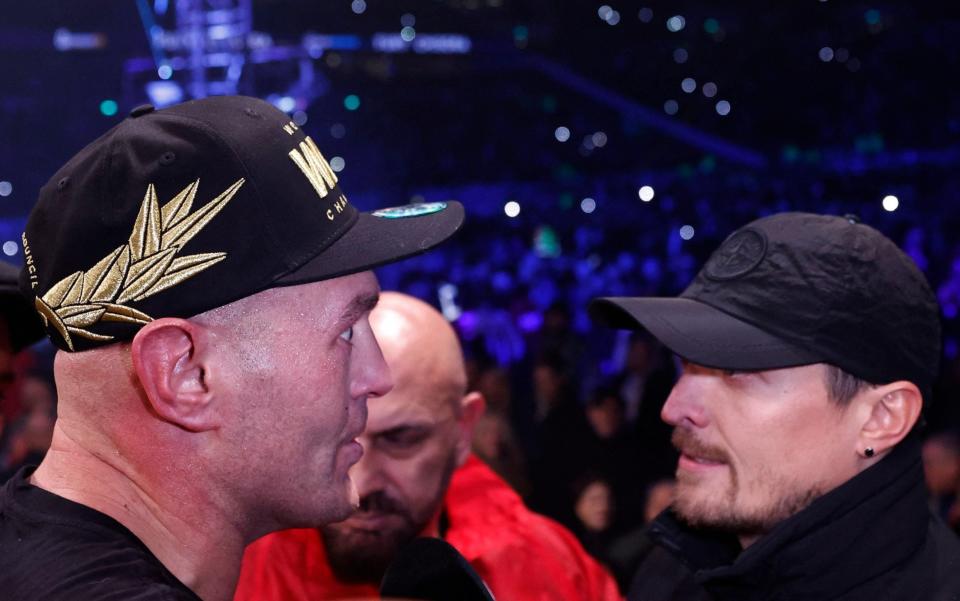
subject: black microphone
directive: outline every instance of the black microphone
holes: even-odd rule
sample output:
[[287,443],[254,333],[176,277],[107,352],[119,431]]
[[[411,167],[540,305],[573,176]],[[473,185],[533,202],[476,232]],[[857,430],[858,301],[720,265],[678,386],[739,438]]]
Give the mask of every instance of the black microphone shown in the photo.
[[385,573],[379,590],[383,597],[411,598],[426,601],[494,601],[493,597],[477,573],[454,547],[439,538],[417,538],[401,549]]

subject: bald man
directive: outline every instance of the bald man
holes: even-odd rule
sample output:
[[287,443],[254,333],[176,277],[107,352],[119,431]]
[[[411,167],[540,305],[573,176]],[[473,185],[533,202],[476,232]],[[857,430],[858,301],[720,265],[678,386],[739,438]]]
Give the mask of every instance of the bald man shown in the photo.
[[400,548],[418,535],[444,537],[467,558],[498,599],[603,600],[620,598],[615,583],[563,527],[526,509],[518,495],[469,451],[473,428],[484,409],[484,398],[477,392],[468,392],[462,352],[454,330],[434,308],[412,297],[387,291],[371,315],[371,323],[395,382],[392,392],[370,401],[367,429],[359,439],[365,448],[364,457],[349,471],[360,493],[360,510],[347,520],[317,529],[285,531],[269,535],[247,548],[236,599],[306,600],[355,598],[375,594],[383,573]]
[[177,600],[231,600],[246,544],[272,530],[343,520],[359,501],[347,470],[360,458],[367,399],[388,392],[392,381],[367,319],[380,291],[371,268],[427,249],[455,232],[464,218],[460,205],[439,203],[360,213],[350,205],[314,141],[271,104],[252,98],[219,96],[158,110],[146,105],[78,153],[45,184],[22,237],[26,263],[19,282],[59,350],[54,364],[60,405],[51,447],[41,465],[20,470],[0,491],[0,596],[18,601]]

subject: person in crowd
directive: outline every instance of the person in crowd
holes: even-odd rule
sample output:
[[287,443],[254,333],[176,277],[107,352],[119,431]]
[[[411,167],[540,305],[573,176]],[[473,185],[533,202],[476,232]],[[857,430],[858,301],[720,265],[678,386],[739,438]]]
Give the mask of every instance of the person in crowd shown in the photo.
[[11,264],[0,261],[0,484],[5,480],[9,465],[5,458],[5,450],[11,437],[11,430],[16,430],[19,415],[22,411],[20,400],[14,396],[17,374],[15,358],[20,351],[43,337],[44,333],[41,321],[20,291],[18,286],[19,270]]
[[518,601],[544,599],[603,600],[620,598],[615,582],[583,549],[572,534],[555,522],[529,511],[515,492],[469,451],[473,429],[484,409],[484,398],[476,391],[468,392],[461,348],[453,329],[435,309],[411,296],[386,292],[371,316],[371,323],[397,384],[391,392],[370,401],[368,426],[360,438],[366,450],[362,459],[350,470],[360,496],[360,511],[345,521],[316,529],[289,530],[271,534],[251,545],[245,554],[236,601],[268,599],[281,601],[356,598],[374,594],[385,570],[404,544],[419,536],[442,537],[464,555],[497,598]]
[[930,436],[924,441],[922,449],[922,458],[926,485],[930,498],[930,504],[933,511],[946,521],[951,520],[951,511],[956,503],[958,490],[960,486],[960,438],[954,431],[943,431]]
[[609,548],[615,536],[613,528],[617,507],[612,487],[604,477],[597,473],[588,473],[580,477],[574,484],[574,513],[576,520],[575,532],[589,554],[605,565],[609,563]]
[[604,298],[590,303],[592,317],[606,326],[647,329],[683,360],[683,372],[662,409],[662,418],[674,428],[673,441],[680,452],[675,503],[649,527],[655,545],[642,561],[627,597],[632,600],[688,599],[743,600],[762,599],[927,600],[960,598],[960,542],[929,510],[923,479],[918,424],[938,370],[940,335],[938,303],[920,270],[894,243],[853,216],[840,217],[784,212],[756,220],[727,237],[679,298]]
[[359,213],[341,192],[337,178],[311,138],[271,104],[252,98],[220,95],[159,110],[144,105],[68,161],[41,190],[22,239],[26,262],[19,281],[59,350],[54,363],[59,410],[50,448],[39,467],[23,469],[0,490],[0,589],[5,597],[22,601],[125,599],[232,599],[244,546],[271,530],[341,521],[356,509],[357,493],[348,471],[364,451],[355,438],[364,431],[367,399],[388,393],[392,382],[367,318],[380,293],[372,267],[426,250],[455,233],[464,218],[459,203],[438,203]]
[[634,477],[642,488],[665,477],[672,476],[678,456],[670,441],[671,428],[660,419],[659,412],[671,389],[676,377],[673,363],[662,345],[646,331],[631,332],[623,371],[615,378],[615,386],[625,405],[624,416],[628,424],[627,428],[636,438],[643,461],[636,468]]

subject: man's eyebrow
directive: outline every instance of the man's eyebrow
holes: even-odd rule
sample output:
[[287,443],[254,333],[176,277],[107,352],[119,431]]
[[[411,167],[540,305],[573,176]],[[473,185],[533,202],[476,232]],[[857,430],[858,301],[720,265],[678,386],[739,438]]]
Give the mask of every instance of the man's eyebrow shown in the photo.
[[351,323],[360,318],[360,316],[372,310],[379,303],[379,292],[374,293],[363,293],[359,294],[352,299],[345,309],[341,317],[342,322]]

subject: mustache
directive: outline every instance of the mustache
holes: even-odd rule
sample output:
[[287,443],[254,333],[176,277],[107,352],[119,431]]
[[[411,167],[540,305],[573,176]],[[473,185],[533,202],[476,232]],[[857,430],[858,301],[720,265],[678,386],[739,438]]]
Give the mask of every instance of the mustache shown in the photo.
[[371,513],[394,514],[409,518],[409,514],[406,508],[398,501],[383,491],[376,491],[360,497],[358,513]]
[[691,430],[680,427],[676,427],[673,431],[671,438],[671,442],[673,446],[686,455],[695,457],[714,462],[729,463],[727,453],[721,448],[709,445],[698,438]]

